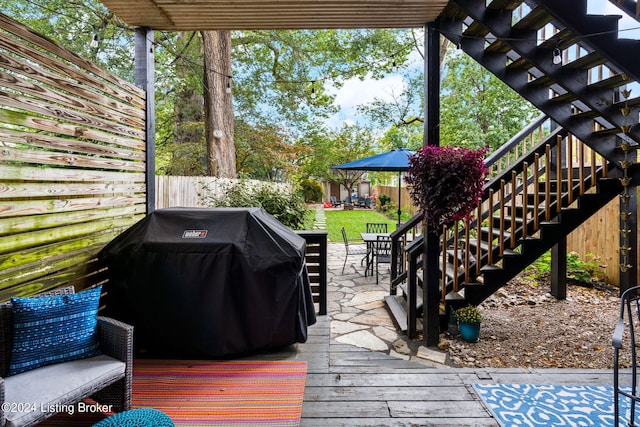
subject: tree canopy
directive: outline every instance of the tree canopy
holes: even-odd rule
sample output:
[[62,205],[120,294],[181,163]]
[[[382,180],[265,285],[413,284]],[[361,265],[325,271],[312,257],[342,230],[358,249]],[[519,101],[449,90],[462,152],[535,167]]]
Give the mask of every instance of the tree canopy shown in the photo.
[[[220,97],[227,96],[223,109],[231,109],[234,121],[223,134],[233,137],[234,161],[238,176],[271,180],[313,177],[324,179],[336,178],[330,166],[394,148],[417,148],[422,144],[424,101],[422,68],[408,65],[421,55],[421,30],[362,29],[358,30],[234,31],[230,33],[230,59],[207,62],[205,36],[202,32],[155,32],[157,156],[157,172],[161,174],[201,175],[212,172],[207,144],[217,135],[208,115]],[[442,144],[494,148],[507,140],[537,113],[534,108],[459,50],[449,48],[444,61],[440,131]],[[96,0],[0,0],[3,12],[129,81],[133,81],[133,31]],[[336,91],[351,79],[379,79],[391,73],[403,76],[404,86],[387,100],[379,97],[357,109],[357,114],[365,118],[367,125],[330,127],[326,120],[340,108],[335,104]],[[207,99],[214,84],[217,98]],[[354,181],[354,177],[337,177],[345,183]],[[448,43],[442,43],[443,54]],[[97,46],[91,43],[96,36]]]

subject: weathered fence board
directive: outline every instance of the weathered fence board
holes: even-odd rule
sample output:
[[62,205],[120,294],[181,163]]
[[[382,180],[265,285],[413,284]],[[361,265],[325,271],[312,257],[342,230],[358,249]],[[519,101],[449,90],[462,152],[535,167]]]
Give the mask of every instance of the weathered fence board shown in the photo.
[[[206,207],[210,206],[209,199],[220,195],[230,186],[237,182],[237,180],[222,178],[199,176],[156,176],[156,208],[179,207]],[[261,186],[273,186],[285,189],[289,189],[289,184],[281,183],[275,183],[252,180],[248,182],[252,188],[258,188]]]
[[[139,161],[144,160],[144,152],[113,146],[107,146],[100,144],[90,143],[74,139],[49,136],[41,134],[37,135],[4,129],[0,129],[0,137],[7,142],[18,144],[23,144],[31,148],[38,147],[46,149],[67,151],[84,154],[91,155],[109,156],[119,158],[126,158]],[[128,141],[123,139],[119,144],[126,147]],[[142,148],[138,146],[137,150]]]
[[15,295],[27,295],[71,283],[78,289],[105,282],[104,268],[97,262],[96,255],[105,244],[146,214],[145,134],[146,130],[145,93],[133,84],[111,74],[6,16],[0,15],[0,301]]
[[[603,273],[607,282],[618,287],[620,283],[620,262],[619,253],[620,241],[619,237],[620,221],[619,199],[616,198],[594,215],[568,236],[567,241],[568,251],[576,252],[581,259],[601,265]],[[640,252],[636,256],[636,263],[640,263]],[[599,258],[594,261],[591,255],[595,255]]]

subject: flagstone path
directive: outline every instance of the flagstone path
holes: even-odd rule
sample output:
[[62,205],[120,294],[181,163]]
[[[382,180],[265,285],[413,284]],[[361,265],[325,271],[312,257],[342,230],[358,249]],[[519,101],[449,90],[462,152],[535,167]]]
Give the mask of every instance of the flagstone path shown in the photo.
[[431,348],[422,347],[417,340],[410,340],[397,328],[384,303],[384,297],[389,293],[389,273],[386,265],[380,271],[379,283],[376,284],[375,275],[364,276],[365,267],[360,264],[360,256],[350,256],[343,275],[342,272],[345,251],[344,244],[330,242],[328,246],[328,314],[331,318],[330,322],[331,338],[337,342],[391,355],[395,357],[414,361],[437,368],[448,367],[447,361],[448,353]]

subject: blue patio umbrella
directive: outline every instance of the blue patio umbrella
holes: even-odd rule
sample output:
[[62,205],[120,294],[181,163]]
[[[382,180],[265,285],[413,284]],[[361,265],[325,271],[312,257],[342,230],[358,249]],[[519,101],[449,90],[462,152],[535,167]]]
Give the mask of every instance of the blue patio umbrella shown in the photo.
[[401,174],[408,170],[409,162],[409,158],[416,152],[403,148],[399,148],[383,153],[371,156],[332,167],[334,169],[357,170],[385,172],[398,172],[398,224],[400,224],[401,209],[400,205],[401,187]]

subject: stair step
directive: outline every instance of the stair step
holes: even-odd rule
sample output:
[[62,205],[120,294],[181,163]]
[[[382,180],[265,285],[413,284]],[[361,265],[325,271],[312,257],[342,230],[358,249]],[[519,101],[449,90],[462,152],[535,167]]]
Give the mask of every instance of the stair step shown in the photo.
[[[524,219],[521,215],[514,218],[510,215],[504,215],[503,218],[506,228],[510,228],[511,223],[515,221],[518,227],[521,227],[524,221]],[[493,216],[494,222],[494,229],[497,223],[499,227],[500,219],[500,215],[498,214]],[[515,209],[521,213],[523,206],[517,206]],[[533,206],[530,210],[528,206],[526,211],[530,212],[533,211]]]
[[[494,238],[500,236],[500,232],[499,228],[493,227],[491,231]],[[482,227],[481,230],[483,236],[487,236],[489,232],[489,228],[487,227]],[[504,239],[508,239],[511,237],[511,233],[507,231],[505,231],[503,235]]]
[[408,329],[407,317],[406,302],[401,295],[388,295],[383,298],[390,312],[392,317],[395,321],[399,329],[404,333],[406,333]]
[[[420,308],[421,306],[422,308],[423,300],[423,290],[421,285],[419,284],[416,288],[416,307]],[[399,289],[403,290],[402,291],[403,298],[406,300],[406,296],[408,295],[408,284],[404,283],[400,285],[399,284]]]
[[531,11],[519,21],[513,25],[513,30],[537,30],[543,27],[552,21],[552,17],[548,14],[544,8],[540,7],[537,7]]
[[607,62],[605,58],[596,51],[593,51],[588,54],[581,57],[563,66],[564,69],[577,69],[588,70],[597,66],[605,64]]

